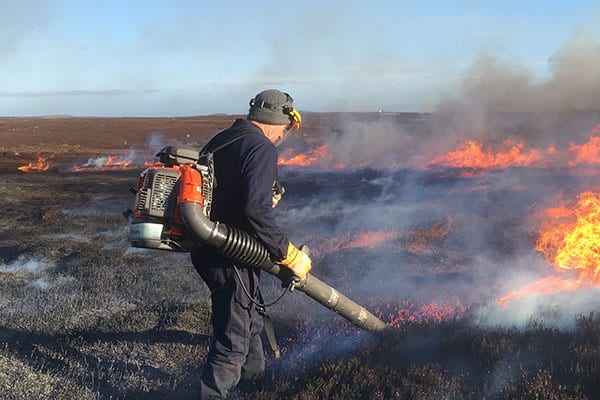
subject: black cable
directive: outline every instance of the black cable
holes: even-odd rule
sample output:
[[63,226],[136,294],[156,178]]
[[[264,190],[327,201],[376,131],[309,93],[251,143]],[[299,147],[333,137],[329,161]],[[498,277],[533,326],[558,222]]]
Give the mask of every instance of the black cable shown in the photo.
[[234,263],[233,268],[236,274],[238,280],[244,292],[253,305],[257,305],[255,306],[266,308],[274,305],[282,299],[288,290],[291,290],[295,282],[291,281],[289,286],[285,288],[281,294],[277,299],[270,303],[262,303],[258,301],[250,294],[248,290],[244,284],[239,270]]

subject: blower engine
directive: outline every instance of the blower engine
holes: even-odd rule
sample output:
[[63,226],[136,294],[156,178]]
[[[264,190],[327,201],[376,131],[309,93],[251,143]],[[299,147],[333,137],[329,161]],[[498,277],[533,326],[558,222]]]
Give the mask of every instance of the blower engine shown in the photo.
[[246,231],[217,222],[211,221],[209,217],[212,198],[213,173],[212,168],[211,153],[201,155],[194,149],[172,146],[167,146],[158,153],[162,166],[150,167],[141,173],[135,190],[135,208],[127,213],[130,223],[130,242],[135,247],[177,251],[187,251],[199,243],[213,247],[224,256],[236,262],[259,268],[275,276],[285,284],[292,282],[291,289],[298,289],[324,306],[333,310],[358,327],[374,333],[380,333],[388,331],[388,326],[371,313],[310,273],[303,280],[291,279],[290,270],[272,261],[266,248],[254,237]]
[[[137,186],[133,191],[135,195],[135,205],[133,210],[129,212],[130,222],[130,241],[133,246],[137,247],[177,251],[186,251],[186,247],[191,244],[192,238],[186,230],[178,207],[179,197],[188,198],[185,193],[180,193],[190,186],[181,184],[182,176],[189,177],[193,174],[197,184],[199,173],[201,181],[198,187],[202,190],[202,181],[208,182],[208,166],[198,165],[199,155],[197,150],[183,147],[167,146],[158,153],[162,166],[149,167],[140,174]],[[206,213],[202,192],[196,194],[196,200]],[[207,187],[203,190],[207,192],[211,189]],[[201,180],[203,174],[205,179]]]

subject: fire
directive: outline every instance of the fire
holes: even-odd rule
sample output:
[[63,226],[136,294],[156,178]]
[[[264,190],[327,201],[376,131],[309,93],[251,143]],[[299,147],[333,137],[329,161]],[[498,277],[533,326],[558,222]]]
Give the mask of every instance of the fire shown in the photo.
[[537,149],[528,149],[524,143],[507,140],[503,143],[502,148],[499,152],[495,152],[488,146],[484,146],[483,142],[478,140],[468,140],[455,151],[450,152],[444,156],[439,157],[432,160],[428,165],[441,165],[446,167],[459,168],[492,169],[503,169],[515,166],[532,166],[542,161],[545,155],[550,155],[556,152],[555,148],[551,146],[544,153]]
[[591,131],[589,142],[579,145],[572,143],[570,144],[569,149],[573,159],[569,162],[570,166],[583,165],[581,164],[590,165],[600,163],[600,125],[599,125]]
[[388,244],[403,237],[408,237],[408,249],[413,252],[425,252],[436,245],[436,240],[445,236],[451,231],[452,217],[448,216],[435,222],[429,229],[423,230],[417,230],[409,232],[399,229],[384,229],[373,231],[366,231],[355,233],[348,233],[344,235],[338,235],[334,237],[318,238],[314,240],[315,243],[311,245],[317,252],[324,253],[360,248],[369,249],[374,249]]
[[380,231],[370,232],[366,232],[358,234],[355,238],[346,244],[346,248],[375,248],[380,246],[384,243],[397,238],[399,235],[399,231],[381,230]]
[[131,159],[119,159],[114,156],[110,156],[106,157],[99,157],[95,159],[89,159],[88,162],[80,166],[73,167],[72,170],[74,172],[79,172],[91,170],[118,170],[125,169],[129,167],[132,161]]
[[294,166],[311,166],[316,165],[318,161],[322,160],[328,157],[329,153],[329,146],[326,144],[317,147],[309,150],[309,151],[292,156],[293,149],[291,147],[285,149],[284,154],[281,155],[278,162],[279,165]]
[[22,166],[18,167],[18,170],[25,172],[36,171],[45,171],[49,169],[50,165],[49,158],[41,156],[38,156],[38,158],[36,162],[30,162],[29,164]]
[[576,205],[572,208],[564,205],[544,211],[541,215],[546,219],[541,225],[541,231],[535,249],[541,253],[550,265],[560,272],[570,271],[576,274],[576,278],[572,279],[555,276],[549,276],[538,281],[533,282],[516,291],[511,292],[497,300],[498,305],[505,307],[513,299],[523,297],[528,294],[549,294],[564,291],[571,291],[591,287],[600,287],[600,196],[592,192],[584,192],[579,195]]
[[[529,148],[525,143],[505,140],[498,151],[494,151],[491,146],[485,144],[480,140],[468,140],[459,146],[457,150],[449,152],[445,155],[435,158],[428,163],[430,167],[435,165],[453,168],[461,168],[481,170],[498,170],[513,167],[525,167],[566,166],[571,167],[583,165],[600,165],[600,124],[591,131],[589,140],[583,144],[570,143],[569,148],[558,149],[554,144],[545,149]],[[462,177],[470,177],[479,174],[474,171],[461,173]]]
[[441,303],[434,301],[426,304],[416,305],[405,299],[399,305],[387,304],[385,309],[378,309],[375,313],[382,319],[388,321],[388,325],[395,328],[400,328],[408,323],[431,322],[440,323],[446,321],[451,321],[461,319],[467,312],[469,308],[457,301],[453,302],[449,301]]
[[444,219],[440,219],[428,230],[418,230],[411,233],[409,238],[408,249],[415,253],[425,253],[430,251],[430,249],[436,245],[436,240],[447,235],[451,231],[452,217],[448,216]]
[[316,245],[317,252],[327,252],[340,251],[345,249],[358,248],[370,248],[372,249],[380,246],[401,236],[401,231],[397,230],[392,230],[385,229],[377,231],[367,231],[354,234],[350,234],[328,238],[321,238]]
[[574,291],[578,290],[584,286],[581,281],[552,275],[530,283],[517,290],[510,292],[496,301],[499,306],[503,308],[507,307],[509,302],[532,294],[539,295],[544,295],[567,291]]
[[94,159],[90,159],[83,165],[72,167],[71,171],[74,172],[97,171],[113,171],[124,170],[135,167],[147,167],[160,165],[160,162],[145,162],[141,163],[137,162],[131,157],[103,156]]
[[600,198],[597,194],[590,192],[585,192],[579,195],[578,201],[573,213],[576,220],[573,224],[568,222],[554,226],[546,226],[542,232],[536,246],[536,250],[540,251],[551,264],[561,270],[578,270],[580,280],[599,286],[600,283]]
[[[85,163],[81,165],[69,168],[71,172],[100,171],[113,171],[124,170],[130,168],[148,167],[161,165],[158,161],[154,162],[146,161],[136,161],[136,157],[131,154],[128,156],[103,156],[95,158],[91,158]],[[54,155],[47,157],[39,156],[37,160],[26,165],[18,167],[18,170],[25,172],[38,171],[47,171],[51,166],[50,160],[56,156]]]

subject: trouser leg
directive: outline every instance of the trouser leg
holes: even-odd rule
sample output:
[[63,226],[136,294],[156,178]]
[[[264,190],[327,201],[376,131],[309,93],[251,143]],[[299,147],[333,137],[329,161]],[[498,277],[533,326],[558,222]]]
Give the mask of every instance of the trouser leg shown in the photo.
[[[212,302],[212,314],[211,318],[214,336],[201,379],[201,399],[225,398],[231,390],[239,383],[240,379],[253,379],[262,375],[264,371],[264,357],[260,333],[262,329],[262,319],[258,314],[243,292],[237,280],[231,275],[222,287],[214,289],[211,294]],[[242,276],[246,286],[252,293],[257,285],[257,279],[253,282],[252,274],[242,269]]]
[[241,380],[254,380],[262,377],[265,369],[265,361],[262,341],[260,335],[263,329],[263,321],[262,316],[259,315],[254,306],[252,306],[250,311],[251,315],[251,325],[249,345],[248,353],[245,362],[242,367],[241,374]]

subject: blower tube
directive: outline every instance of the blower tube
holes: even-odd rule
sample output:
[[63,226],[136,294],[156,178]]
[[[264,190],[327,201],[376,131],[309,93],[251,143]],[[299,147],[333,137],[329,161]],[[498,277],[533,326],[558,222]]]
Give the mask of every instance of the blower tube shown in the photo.
[[[180,202],[179,209],[182,219],[185,225],[194,235],[205,243],[216,248],[221,254],[235,261],[259,268],[279,278],[284,283],[289,282],[290,277],[289,272],[272,262],[266,249],[259,241],[247,232],[218,222],[214,222],[208,219],[203,212],[200,204],[192,202]],[[305,278],[295,284],[295,288],[303,292],[324,306],[336,312],[353,324],[369,332],[379,334],[390,329],[386,324],[360,305],[354,302],[333,288],[309,273]]]

